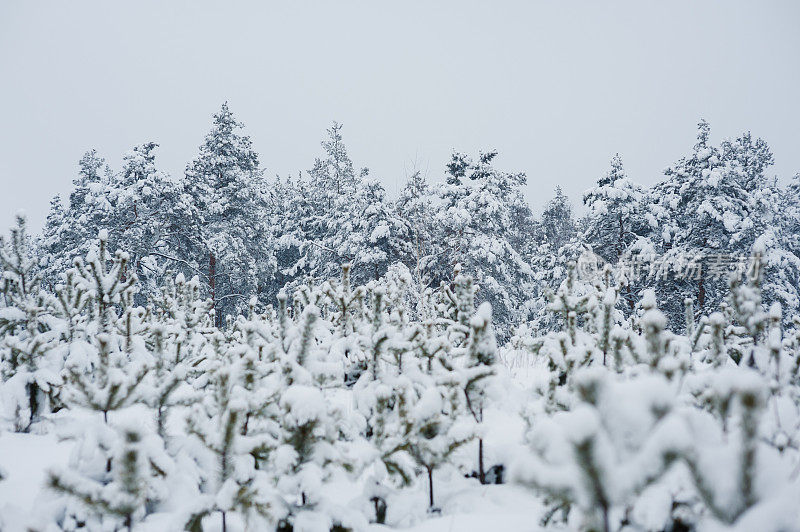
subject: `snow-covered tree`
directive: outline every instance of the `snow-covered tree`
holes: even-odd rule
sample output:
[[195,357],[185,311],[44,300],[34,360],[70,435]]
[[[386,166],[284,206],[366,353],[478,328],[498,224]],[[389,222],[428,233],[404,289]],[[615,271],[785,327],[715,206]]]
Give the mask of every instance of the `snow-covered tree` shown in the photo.
[[196,159],[187,166],[182,182],[183,193],[172,214],[172,224],[188,254],[187,258],[179,257],[175,267],[186,268],[185,260],[192,267],[184,273],[192,275],[200,271],[214,305],[218,327],[224,323],[224,316],[238,306],[243,307],[252,295],[257,293],[275,269],[263,216],[265,205],[259,160],[249,137],[238,132],[244,126],[235,118],[225,102],[219,112],[214,115],[212,129],[206,136]]
[[246,429],[247,391],[240,386],[242,363],[224,360],[224,340],[218,339],[215,348],[218,357],[209,377],[203,402],[194,406],[187,418],[186,430],[190,437],[199,444],[192,452],[201,469],[200,495],[190,508],[186,529],[201,531],[209,516],[219,514],[222,530],[227,531],[230,518],[238,517],[249,527],[261,528],[275,526],[283,511],[272,480],[266,472],[257,469],[253,451],[264,445],[263,438],[248,434]]
[[321,325],[319,308],[312,304],[307,304],[299,315],[296,323],[286,323],[283,346],[279,358],[282,378],[279,406],[281,426],[276,449],[271,453],[270,463],[277,480],[277,487],[283,496],[289,512],[288,521],[295,529],[328,530],[334,526],[356,526],[362,519],[332,502],[322,489],[325,481],[333,476],[340,475],[352,467],[347,450],[348,425],[342,406],[330,401],[325,390],[332,378],[342,384],[342,373],[333,376],[325,359],[326,349],[317,340],[318,329]]
[[[494,374],[494,365],[496,361],[496,341],[491,322],[491,306],[485,302],[478,309],[470,321],[470,335],[466,350],[462,379],[467,410],[477,424],[481,424],[484,420],[484,411],[489,403],[488,391],[490,379]],[[479,435],[478,440],[478,479],[482,484],[486,482],[484,460],[484,439]]]
[[26,230],[26,220],[24,214],[17,214],[16,224],[8,241],[0,237],[0,291],[3,299],[0,305],[0,377],[2,381],[1,397],[4,408],[3,416],[10,420],[16,431],[26,431],[46,413],[50,411],[61,384],[60,371],[62,362],[55,351],[58,339],[57,324],[48,311],[53,297],[41,288],[41,278]]
[[572,205],[569,199],[563,192],[560,186],[556,186],[554,196],[546,205],[542,213],[540,229],[542,237],[545,243],[549,244],[550,248],[555,251],[566,245],[577,233],[577,225],[573,213]]
[[[526,176],[498,171],[494,151],[475,158],[453,154],[443,183],[431,184],[414,172],[396,201],[348,157],[340,124],[333,124],[309,173],[264,181],[256,152],[225,104],[178,184],[157,169],[154,142],[133,147],[115,172],[93,151],[84,157],[68,203],[54,197],[42,236],[30,239],[22,221],[0,245],[0,397],[5,430],[49,432],[75,441],[68,468],[53,471],[33,516],[18,516],[0,507],[0,527],[52,530],[189,529],[363,530],[369,521],[392,526],[412,525],[428,509],[460,512],[479,493],[505,509],[516,505],[547,529],[626,530],[795,530],[800,479],[800,177],[785,188],[767,174],[773,159],[767,143],[747,133],[714,146],[702,121],[694,149],[666,171],[665,180],[648,190],[631,182],[616,155],[607,174],[583,195],[588,212],[578,220],[560,188],[536,220],[521,195]],[[484,457],[499,460],[527,490],[476,485],[491,479]],[[22,434],[0,440],[1,448],[33,436]],[[15,466],[4,483],[20,479]]]
[[300,203],[303,219],[299,221],[304,230],[302,237],[302,253],[295,270],[302,268],[308,276],[321,280],[338,277],[340,264],[358,262],[369,266],[373,271],[360,267],[358,276],[365,275],[367,279],[384,269],[395,258],[385,255],[402,249],[405,244],[401,239],[406,237],[407,229],[393,211],[391,204],[385,200],[385,193],[379,183],[367,179],[368,171],[365,167],[357,173],[346,149],[341,132],[342,126],[335,121],[322,144],[326,156],[317,159],[308,174],[308,184],[302,186],[301,192],[309,197],[295,199],[294,204]]
[[84,155],[79,162],[78,176],[73,180],[73,186],[66,208],[62,207],[60,202],[52,202],[47,225],[40,241],[41,258],[44,265],[44,282],[51,287],[58,283],[61,274],[71,267],[74,259],[85,256],[93,244],[93,239],[104,226],[112,207],[107,194],[112,172],[95,150],[91,150]]
[[276,268],[273,285],[267,292],[276,296],[286,285],[300,282],[312,273],[314,264],[312,257],[314,244],[319,245],[319,243],[306,240],[306,236],[313,233],[316,204],[313,197],[311,184],[300,175],[294,178],[276,179],[269,184],[268,217],[273,239]]
[[516,466],[516,479],[544,492],[552,506],[542,519],[545,525],[562,514],[570,528],[607,532],[619,529],[627,508],[635,507],[636,497],[649,486],[658,481],[674,463],[685,446],[685,428],[678,416],[670,415],[674,407],[674,397],[666,380],[655,376],[628,382],[613,378],[609,372],[600,368],[584,369],[576,375],[575,386],[578,402],[569,410],[535,422],[528,434],[530,444],[535,451]]
[[90,312],[92,319],[90,340],[92,349],[88,352],[71,353],[66,362],[65,368],[69,387],[66,401],[72,405],[84,407],[103,416],[104,421],[108,423],[108,414],[129,405],[137,399],[136,392],[144,377],[150,371],[152,356],[134,339],[133,320],[139,320],[143,309],[133,306],[133,295],[137,279],[135,274],[126,274],[128,258],[126,253],[117,251],[112,259],[107,247],[108,233],[101,229],[98,240],[98,246],[87,254],[85,261],[76,261],[77,274],[72,279],[75,291],[85,287],[90,293]]
[[[583,200],[589,211],[585,225],[586,230],[582,237],[597,255],[612,265],[617,265],[640,235],[648,232],[649,228],[642,212],[645,193],[642,187],[632,182],[627,176],[624,170],[621,157],[617,154],[612,158],[610,171],[598,181],[597,186],[585,191]],[[624,294],[631,310],[635,302],[636,287],[630,285],[633,280],[628,280]]]
[[457,380],[441,369],[441,363],[438,359],[429,371],[425,370],[417,374],[413,396],[405,400],[408,409],[402,412],[402,437],[407,443],[407,451],[419,467],[423,469],[427,478],[429,511],[435,510],[434,481],[434,471],[449,463],[454,452],[474,438],[474,432],[470,424],[463,422],[459,415],[462,400]]
[[592,251],[588,245],[578,240],[578,225],[573,216],[571,203],[560,187],[556,187],[555,195],[545,206],[538,224],[535,228],[530,260],[535,282],[531,295],[528,312],[534,328],[544,330],[554,330],[556,326],[553,316],[547,309],[548,294],[558,289],[565,280],[570,269],[581,257],[591,256]]
[[48,488],[59,494],[65,495],[72,504],[67,506],[63,516],[58,524],[63,530],[98,529],[126,530],[132,532],[134,527],[157,509],[159,504],[167,495],[163,483],[171,462],[161,446],[160,440],[147,434],[135,422],[112,427],[95,423],[83,429],[83,437],[75,454],[70,468],[49,472],[47,480]]
[[461,154],[454,154],[448,167],[447,181],[438,190],[439,207],[436,212],[437,236],[443,244],[443,251],[430,259],[427,266],[431,280],[437,283],[448,279],[455,264],[461,264],[463,270],[473,276],[479,288],[477,300],[491,303],[496,322],[503,333],[509,324],[523,317],[527,293],[531,286],[533,271],[526,260],[512,244],[518,240],[515,214],[524,203],[520,188],[527,182],[523,173],[512,174],[497,170],[492,164],[497,152],[481,153],[476,162]]
[[[724,143],[721,149],[710,143],[710,125],[702,120],[698,126],[697,141],[690,156],[681,159],[665,171],[667,179],[652,189],[650,211],[658,223],[651,238],[656,250],[665,254],[664,261],[669,267],[665,278],[654,280],[664,310],[673,326],[683,322],[683,301],[688,296],[696,302],[695,311],[699,314],[711,314],[725,297],[727,290],[727,269],[732,261],[743,259],[751,254],[757,241],[768,242],[775,248],[776,240],[771,227],[774,223],[774,205],[778,203],[777,191],[769,184],[763,173],[771,161],[771,154],[763,141],[751,142],[749,135]],[[687,276],[682,268],[688,264],[694,265],[693,274]],[[774,258],[777,264],[791,265],[785,256]]]
[[[375,279],[382,277],[393,263],[398,262],[408,265],[412,264],[413,250],[411,239],[411,229],[407,221],[397,213],[394,205],[386,199],[383,187],[375,179],[363,179],[354,197],[354,205],[360,215],[352,221],[352,228],[347,234],[347,238],[339,245],[340,249],[348,249],[353,257],[353,266],[359,274],[353,281],[360,284],[370,278]],[[348,227],[344,226],[339,229],[347,231]]]
[[326,153],[326,158],[316,158],[313,168],[309,172],[312,184],[320,190],[341,195],[350,195],[354,193],[358,184],[358,178],[367,174],[366,169],[362,169],[358,175],[346,150],[341,132],[342,128],[341,124],[334,122],[327,132],[327,139],[321,143]]
[[166,175],[156,169],[154,151],[158,144],[150,142],[135,147],[124,155],[122,169],[117,174],[106,166],[102,177],[99,172],[105,163],[94,151],[88,152],[81,161],[79,177],[75,181],[67,210],[63,209],[57,197],[52,201],[47,223],[39,244],[48,284],[52,287],[59,283],[64,272],[70,267],[73,260],[86,254],[93,244],[93,237],[102,229],[109,231],[112,247],[126,251],[131,257],[129,268],[138,275],[141,282],[140,294],[142,299],[157,288],[161,281],[166,257],[171,251],[171,236],[166,229],[164,213],[169,212],[175,185],[167,179]]
[[409,266],[420,285],[427,285],[430,281],[428,277],[427,265],[441,252],[440,245],[436,237],[434,214],[434,191],[420,171],[415,171],[408,178],[396,202],[399,215],[405,220],[409,227],[412,256],[412,262]]
[[159,146],[152,141],[135,147],[123,155],[123,163],[121,171],[116,175],[108,194],[113,209],[103,226],[109,231],[109,245],[128,253],[130,262],[128,266],[137,275],[140,285],[140,292],[143,296],[153,293],[162,283],[162,277],[166,263],[164,256],[172,253],[170,236],[167,232],[163,217],[164,208],[174,194],[174,184],[168,180],[165,174],[156,169],[154,150]]
[[186,332],[162,322],[148,323],[147,329],[148,335],[147,342],[155,361],[141,392],[142,402],[153,408],[158,436],[167,441],[167,423],[171,413],[179,407],[188,406],[199,400],[187,387],[186,382],[189,371],[188,362],[192,354],[192,344],[184,345],[187,336]]

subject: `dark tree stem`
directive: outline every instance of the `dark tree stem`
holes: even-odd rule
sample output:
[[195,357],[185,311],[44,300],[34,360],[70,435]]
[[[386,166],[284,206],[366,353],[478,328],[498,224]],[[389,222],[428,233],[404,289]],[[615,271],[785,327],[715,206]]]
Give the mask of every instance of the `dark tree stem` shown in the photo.
[[430,509],[434,509],[434,494],[433,481],[432,476],[433,468],[427,467],[428,480],[429,486],[429,505]]
[[481,484],[486,484],[484,465],[484,447],[482,438],[478,438],[478,456],[479,480]]

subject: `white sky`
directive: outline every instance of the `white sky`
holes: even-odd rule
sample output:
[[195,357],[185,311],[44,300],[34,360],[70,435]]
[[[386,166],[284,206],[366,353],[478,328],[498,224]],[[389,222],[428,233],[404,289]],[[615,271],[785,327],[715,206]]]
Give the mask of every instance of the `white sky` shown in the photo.
[[439,179],[452,148],[472,153],[486,146],[500,150],[499,167],[528,173],[527,197],[537,212],[559,183],[577,204],[583,191],[606,171],[610,157],[619,151],[632,178],[649,185],[660,179],[663,168],[691,149],[699,117],[710,120],[714,141],[748,129],[767,140],[775,153],[773,172],[785,180],[800,170],[800,1],[727,1],[531,2],[358,2],[42,1],[32,2],[1,0],[0,5],[0,229],[9,226],[17,209],[27,210],[35,229],[42,225],[51,195],[68,193],[81,155],[93,146],[117,168],[123,152],[148,139],[159,143],[159,166],[173,175],[180,174],[210,127],[211,116],[225,99],[246,127],[269,175],[310,169],[326,128],[334,118],[344,124],[344,137],[356,166],[368,166],[393,195],[414,166]]

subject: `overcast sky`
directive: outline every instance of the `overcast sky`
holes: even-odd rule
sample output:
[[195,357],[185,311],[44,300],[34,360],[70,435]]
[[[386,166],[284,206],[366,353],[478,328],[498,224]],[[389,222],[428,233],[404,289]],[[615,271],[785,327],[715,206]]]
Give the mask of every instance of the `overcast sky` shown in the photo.
[[27,211],[35,228],[41,227],[52,195],[68,193],[82,153],[94,147],[117,168],[125,150],[150,139],[160,144],[157,164],[174,176],[179,175],[209,129],[211,116],[225,99],[246,127],[269,175],[310,169],[326,127],[335,119],[344,124],[345,141],[357,166],[366,166],[395,195],[413,167],[426,171],[432,180],[440,179],[451,149],[474,153],[487,146],[500,150],[499,167],[528,173],[526,196],[538,212],[559,183],[574,201],[607,169],[610,156],[619,151],[632,178],[649,185],[659,180],[663,169],[690,149],[699,117],[710,121],[714,141],[749,130],[769,141],[777,164],[770,170],[785,180],[800,170],[800,2],[737,1],[521,2],[361,2],[37,1],[2,1],[0,7],[0,225],[7,228],[18,208]]

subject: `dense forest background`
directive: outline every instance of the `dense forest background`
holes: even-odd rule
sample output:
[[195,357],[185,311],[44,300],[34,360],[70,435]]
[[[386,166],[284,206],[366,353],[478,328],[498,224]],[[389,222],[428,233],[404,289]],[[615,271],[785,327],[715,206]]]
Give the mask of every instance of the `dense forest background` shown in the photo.
[[[672,325],[682,326],[684,298],[693,298],[698,316],[717,309],[727,293],[727,277],[713,271],[721,260],[745,260],[757,246],[766,259],[765,300],[781,302],[788,316],[797,308],[800,264],[800,179],[783,188],[768,172],[774,158],[767,143],[747,132],[713,146],[708,123],[700,121],[693,147],[664,172],[663,181],[647,189],[626,175],[621,155],[614,156],[607,171],[598,170],[596,185],[584,192],[585,215],[577,218],[569,200],[558,187],[540,215],[536,217],[520,192],[528,177],[495,167],[496,150],[472,156],[454,152],[442,175],[429,180],[419,171],[408,176],[398,198],[388,198],[382,185],[348,157],[341,125],[333,123],[322,143],[322,153],[306,173],[268,178],[241,123],[223,103],[197,155],[177,180],[157,169],[155,142],[140,144],[124,155],[122,169],[111,169],[95,150],[84,155],[67,202],[55,196],[38,246],[46,285],[53,287],[75,258],[85,254],[101,229],[109,230],[111,248],[127,251],[142,285],[142,301],[175,272],[199,277],[205,294],[213,300],[219,325],[255,295],[262,306],[273,303],[280,290],[308,282],[337,277],[342,263],[352,263],[356,284],[381,277],[393,266],[407,269],[420,293],[450,279],[456,263],[477,280],[479,301],[491,302],[500,335],[508,335],[512,327],[529,321],[542,330],[553,328],[542,297],[562,283],[569,264],[590,251],[614,266],[638,259],[659,264],[629,276],[624,296],[631,310],[643,287],[653,287]],[[681,273],[687,262],[695,264],[694,276]]]

